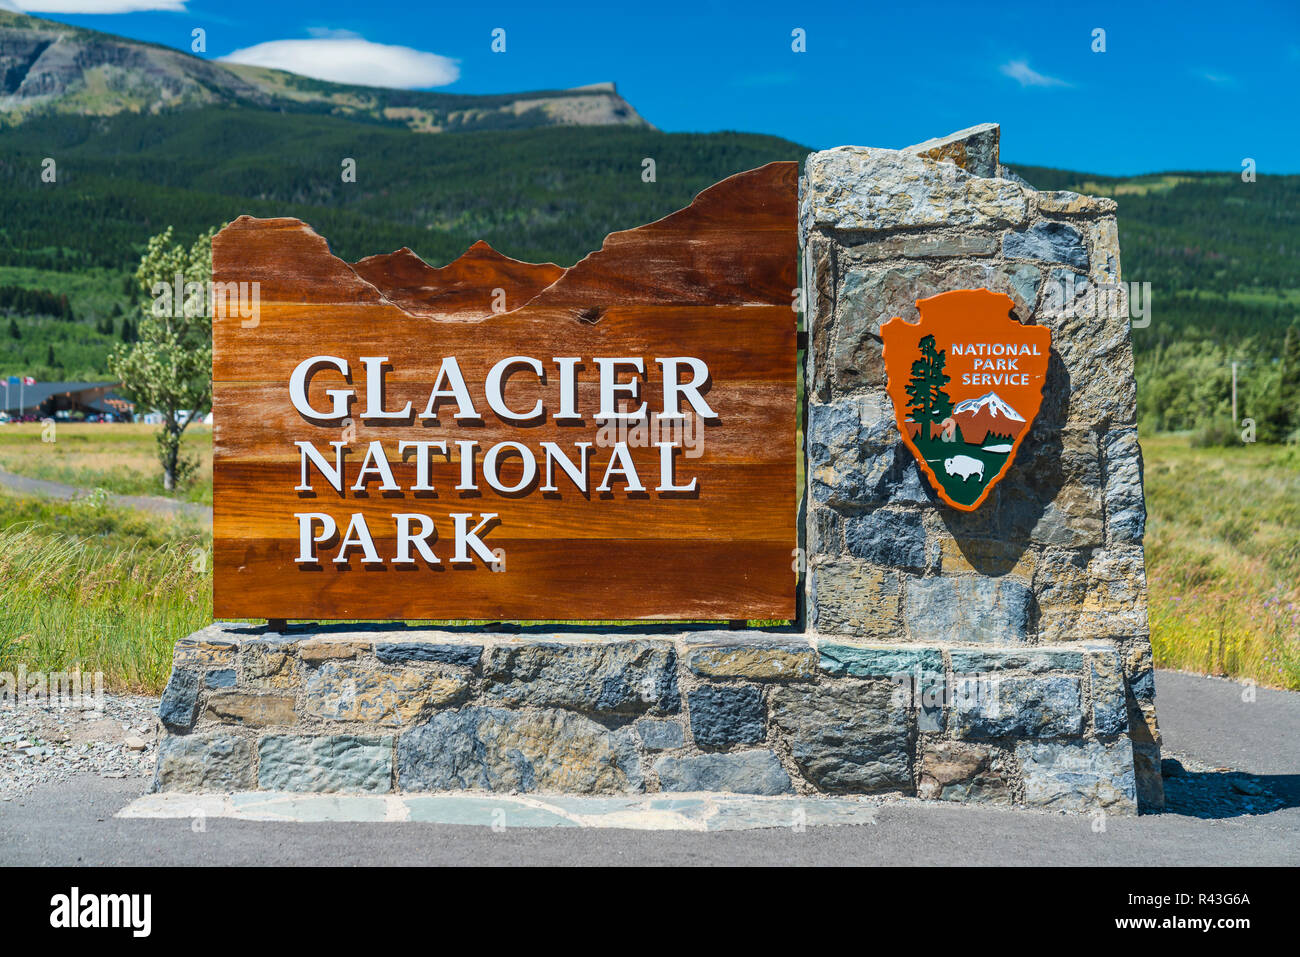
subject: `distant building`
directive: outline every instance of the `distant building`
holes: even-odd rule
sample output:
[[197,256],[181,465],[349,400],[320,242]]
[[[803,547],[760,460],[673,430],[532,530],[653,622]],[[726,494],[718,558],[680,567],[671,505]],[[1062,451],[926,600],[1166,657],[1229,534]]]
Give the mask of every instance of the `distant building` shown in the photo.
[[38,418],[57,417],[61,414],[107,415],[130,421],[134,412],[134,404],[113,391],[121,386],[121,382],[38,382],[32,385],[9,385],[7,389],[0,389],[0,409],[13,419],[31,415]]

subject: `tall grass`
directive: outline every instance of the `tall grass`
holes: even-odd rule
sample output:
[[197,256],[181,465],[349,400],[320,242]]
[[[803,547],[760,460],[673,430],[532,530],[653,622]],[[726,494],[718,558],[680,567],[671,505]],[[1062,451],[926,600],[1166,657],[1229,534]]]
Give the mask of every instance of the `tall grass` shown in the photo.
[[[1268,685],[1300,690],[1300,450],[1261,446],[1211,449],[1191,449],[1185,436],[1145,436],[1148,532],[1146,541],[1153,651],[1158,666],[1252,679]],[[0,671],[64,671],[103,672],[109,689],[158,692],[166,682],[174,640],[211,622],[210,534],[196,527],[111,507],[98,500],[64,503],[0,493]]]
[[1184,436],[1143,437],[1146,460],[1146,493],[1149,516],[1146,543],[1153,653],[1158,666],[1255,680],[1273,686],[1300,690],[1300,449],[1264,445],[1192,449]]
[[211,622],[211,574],[208,549],[200,539],[178,539],[154,548],[142,544],[102,546],[93,540],[52,533],[47,525],[27,524],[0,529],[0,671],[16,672],[21,664],[29,673],[80,670],[84,675],[102,671],[106,688],[157,693],[167,680],[174,641]]
[[1297,611],[1300,607],[1300,597],[1295,590],[1276,589],[1272,594],[1262,594],[1251,588],[1233,590],[1221,588],[1194,589],[1180,595],[1163,595],[1158,582],[1153,583],[1151,624],[1153,652],[1157,666],[1237,678],[1251,678],[1263,684],[1300,691],[1300,644],[1296,637]]

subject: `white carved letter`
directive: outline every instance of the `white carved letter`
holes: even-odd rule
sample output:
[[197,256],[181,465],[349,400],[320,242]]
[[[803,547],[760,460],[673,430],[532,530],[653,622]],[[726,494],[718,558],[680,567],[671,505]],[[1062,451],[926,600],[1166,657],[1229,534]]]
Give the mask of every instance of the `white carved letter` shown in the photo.
[[348,528],[340,544],[338,553],[334,559],[334,563],[347,563],[348,559],[346,553],[349,547],[357,546],[361,548],[363,553],[362,564],[383,563],[377,552],[364,517],[361,513],[354,513],[351,517]]
[[[414,564],[415,560],[410,553],[410,546],[413,545],[423,559],[430,564],[440,564],[439,560],[429,547],[427,540],[435,531],[434,521],[427,515],[418,513],[398,513],[393,516],[397,524],[396,557],[392,563]],[[420,529],[419,533],[412,536],[410,528],[411,519],[419,523]]]
[[366,369],[367,382],[366,393],[366,410],[361,417],[375,419],[404,419],[411,414],[411,404],[409,400],[401,410],[393,412],[385,411],[383,407],[384,381],[384,365],[388,360],[387,356],[360,357]]
[[[709,379],[709,371],[706,363],[695,357],[672,357],[655,359],[663,368],[664,409],[657,418],[682,418],[683,414],[679,407],[679,397],[684,396],[697,414],[706,419],[717,418],[716,414],[707,404],[699,390]],[[678,364],[687,364],[693,373],[690,381],[683,384],[679,382]]]
[[580,357],[556,357],[552,360],[560,369],[560,411],[555,415],[555,420],[581,420],[582,416],[576,409],[577,390],[576,385],[576,369],[580,361]]
[[345,360],[331,356],[315,356],[304,360],[298,364],[291,376],[289,386],[291,402],[298,412],[307,418],[329,420],[338,420],[346,417],[348,398],[354,394],[351,389],[331,389],[326,391],[332,402],[331,412],[327,413],[316,412],[308,403],[307,394],[311,371],[318,365],[331,365],[346,377],[350,374],[348,364]]
[[543,403],[539,398],[528,413],[514,413],[505,403],[503,392],[503,380],[505,372],[512,366],[517,364],[526,365],[538,376],[539,380],[544,376],[541,362],[534,358],[523,356],[512,356],[498,362],[490,370],[485,383],[485,390],[488,403],[493,412],[503,419],[522,422],[536,418],[542,413]]
[[[489,485],[498,492],[513,493],[521,491],[532,482],[537,472],[535,459],[531,450],[519,443],[511,441],[505,441],[492,446],[485,455],[483,468],[485,477]],[[498,458],[504,450],[518,453],[523,465],[522,476],[514,486],[506,486],[501,483],[499,472]]]
[[473,440],[456,440],[459,458],[461,465],[461,480],[455,489],[459,491],[477,491],[477,485],[475,481],[474,457],[478,442]]
[[452,559],[452,563],[470,563],[472,559],[467,550],[468,545],[484,562],[490,566],[497,561],[497,557],[484,544],[478,536],[485,526],[497,518],[497,513],[482,513],[479,522],[472,530],[468,530],[468,522],[473,513],[451,513],[455,529],[455,551]]
[[456,420],[477,419],[479,416],[470,396],[457,360],[453,355],[443,359],[425,410],[420,418],[436,418],[435,406],[440,398],[453,398],[457,404]]
[[566,473],[580,491],[586,492],[588,484],[587,463],[591,442],[577,442],[574,446],[580,450],[580,465],[573,463],[556,443],[547,441],[540,443],[546,455],[545,466],[546,483],[540,488],[541,492],[555,492],[559,490],[554,484],[552,464],[558,461],[562,470]]
[[674,458],[676,446],[673,442],[658,442],[654,445],[660,449],[661,462],[660,473],[660,483],[655,490],[659,492],[692,492],[696,490],[698,478],[692,478],[689,485],[681,486],[674,484]]
[[365,491],[367,476],[372,473],[380,477],[381,481],[380,491],[395,491],[400,489],[394,478],[380,441],[374,440],[369,443],[367,453],[358,474],[357,479],[352,487],[352,491]]
[[[300,544],[299,555],[295,560],[296,563],[312,563],[316,561],[314,545],[326,541],[334,535],[337,530],[337,526],[334,520],[330,515],[323,513],[295,513],[294,517],[299,521]],[[319,535],[313,537],[311,533],[312,522],[320,522],[322,527]]]
[[630,366],[639,374],[644,374],[644,363],[640,357],[624,357],[622,358],[595,358],[600,370],[600,408],[598,419],[637,419],[644,416],[646,408],[645,401],[634,411],[621,413],[616,411],[618,393],[623,393],[634,399],[639,398],[639,381],[635,379],[627,383],[617,383],[618,366],[623,365]]
[[617,442],[613,447],[611,458],[604,475],[602,482],[596,491],[603,492],[611,491],[610,484],[611,477],[616,474],[621,475],[627,483],[627,492],[641,492],[646,490],[640,480],[634,465],[626,442]]
[[435,449],[444,456],[448,454],[445,440],[431,441],[403,441],[398,442],[398,453],[403,454],[407,448],[414,448],[417,453],[417,483],[411,486],[411,491],[435,491],[430,479],[430,451]]
[[301,463],[301,482],[294,491],[310,491],[314,489],[308,479],[308,461],[310,460],[336,491],[343,492],[343,449],[346,443],[337,440],[329,443],[335,450],[335,465],[331,466],[310,441],[295,441],[294,444],[300,449]]

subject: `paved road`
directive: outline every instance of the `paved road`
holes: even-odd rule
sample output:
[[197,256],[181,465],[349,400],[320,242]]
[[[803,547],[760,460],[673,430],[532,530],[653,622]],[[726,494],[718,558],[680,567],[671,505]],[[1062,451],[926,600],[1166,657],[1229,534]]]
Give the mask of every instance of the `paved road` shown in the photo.
[[1300,693],[1253,688],[1256,700],[1249,702],[1250,690],[1234,681],[1162,671],[1158,673],[1157,712],[1167,750],[1187,755],[1208,764],[1223,765],[1258,774],[1300,777]]
[[[161,497],[129,495],[110,493],[110,501],[120,506],[171,516],[187,515],[208,524],[212,522],[212,507],[194,503],[181,502]],[[91,490],[52,481],[32,478],[0,470],[0,484],[19,493],[69,500],[90,494]]]
[[[1091,818],[1038,812],[976,809],[898,801],[879,808],[872,826],[775,829],[709,833],[567,828],[503,829],[431,824],[342,824],[264,823],[214,818],[196,833],[190,820],[128,820],[112,816],[145,788],[145,780],[83,779],[0,805],[0,863],[25,864],[609,864],[650,865],[733,864],[1091,864],[1223,865],[1300,864],[1300,805],[1295,784],[1300,777],[1300,694],[1261,690],[1253,703],[1242,702],[1240,685],[1162,671],[1158,678],[1158,704],[1170,751],[1191,768],[1233,766],[1259,776],[1284,806],[1263,814],[1246,814],[1247,796],[1229,794],[1214,814],[1202,817],[1187,809],[1130,819],[1107,819],[1104,832],[1094,832]],[[1193,789],[1204,776],[1194,772],[1183,780]]]

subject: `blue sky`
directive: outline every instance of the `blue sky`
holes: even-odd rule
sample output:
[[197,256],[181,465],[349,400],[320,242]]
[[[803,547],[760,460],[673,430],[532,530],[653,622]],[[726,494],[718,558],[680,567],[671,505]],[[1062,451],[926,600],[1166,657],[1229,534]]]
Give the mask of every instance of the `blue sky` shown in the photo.
[[[987,7],[967,2],[818,4],[677,2],[388,3],[179,0],[8,0],[38,15],[189,50],[192,28],[203,27],[210,59],[260,46],[259,54],[329,71],[344,68],[393,83],[468,94],[558,88],[610,80],[646,119],[665,131],[740,130],[776,134],[819,149],[846,143],[898,147],[983,121],[1002,125],[1004,160],[1115,174],[1177,169],[1240,170],[1243,158],[1255,158],[1260,173],[1300,171],[1300,3],[1027,3],[1010,0]],[[94,15],[67,12],[97,6],[174,8]],[[492,29],[506,30],[506,53],[491,52]],[[806,53],[791,50],[793,29],[806,31]],[[1105,29],[1105,52],[1093,52],[1094,29]],[[384,51],[371,43],[410,49]]]

